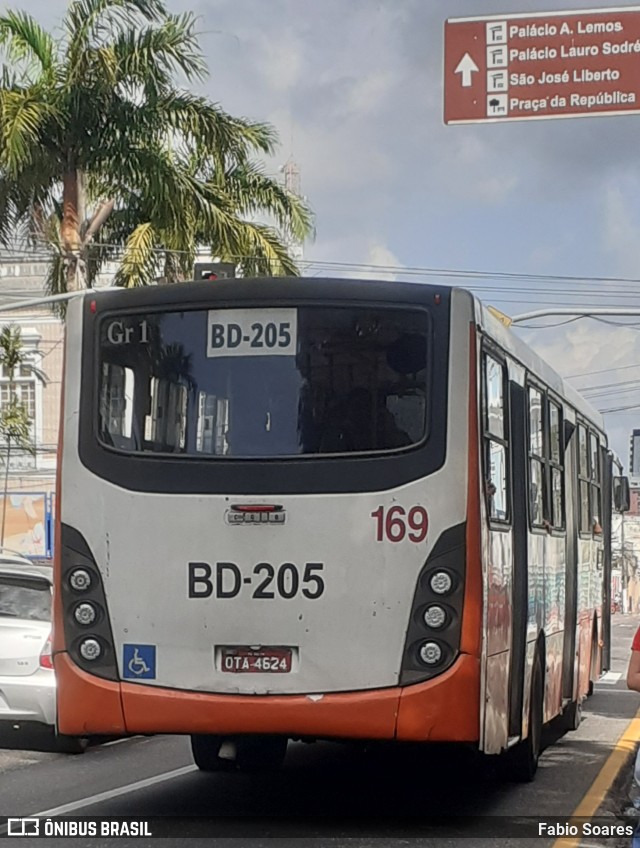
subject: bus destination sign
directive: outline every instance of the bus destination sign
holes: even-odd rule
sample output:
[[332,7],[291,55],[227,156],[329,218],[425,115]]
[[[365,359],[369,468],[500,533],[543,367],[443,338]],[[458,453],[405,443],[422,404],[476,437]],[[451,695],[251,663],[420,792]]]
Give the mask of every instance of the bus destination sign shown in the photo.
[[445,23],[444,78],[444,120],[446,124],[640,113],[640,6],[593,10],[448,19]]

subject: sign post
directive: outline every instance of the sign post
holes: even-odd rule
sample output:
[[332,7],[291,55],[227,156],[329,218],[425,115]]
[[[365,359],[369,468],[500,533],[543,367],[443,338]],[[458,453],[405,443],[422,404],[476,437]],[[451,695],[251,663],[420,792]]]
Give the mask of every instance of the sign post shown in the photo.
[[444,122],[449,124],[640,113],[640,6],[606,9],[448,19],[445,23],[444,91]]

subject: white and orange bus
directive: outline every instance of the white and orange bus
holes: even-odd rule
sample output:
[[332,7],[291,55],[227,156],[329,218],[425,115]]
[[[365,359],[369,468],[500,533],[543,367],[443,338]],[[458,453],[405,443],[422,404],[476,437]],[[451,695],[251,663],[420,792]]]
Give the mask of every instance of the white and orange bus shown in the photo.
[[468,292],[446,286],[325,279],[238,279],[85,294],[68,308],[57,520],[54,662],[58,681],[58,729],[65,735],[190,734],[195,762],[202,770],[274,768],[282,762],[289,738],[467,743],[487,755],[503,754],[517,777],[531,780],[537,767],[543,725],[558,716],[576,727],[582,702],[598,676],[610,605],[612,462],[601,417],[544,362]]

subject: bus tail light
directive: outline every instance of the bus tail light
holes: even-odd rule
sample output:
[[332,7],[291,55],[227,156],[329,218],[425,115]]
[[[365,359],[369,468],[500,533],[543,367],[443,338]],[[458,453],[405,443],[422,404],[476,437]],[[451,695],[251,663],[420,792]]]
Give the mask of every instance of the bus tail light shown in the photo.
[[426,680],[440,673],[450,666],[458,655],[460,642],[466,551],[466,524],[462,523],[445,531],[438,539],[419,575],[416,586],[406,639],[399,685],[408,685]]
[[449,572],[439,570],[441,571],[436,571],[429,577],[429,584],[432,591],[436,594],[441,595],[445,595],[451,592],[454,586],[453,576]]
[[437,642],[430,641],[426,641],[419,647],[419,657],[422,662],[429,666],[436,665],[441,661],[443,654],[443,650]]
[[96,606],[90,602],[82,602],[73,608],[73,616],[78,625],[87,627],[93,625],[96,621],[98,617],[98,612]]
[[94,662],[99,659],[103,652],[102,646],[98,640],[91,637],[89,637],[80,641],[78,648],[80,654],[87,662]]
[[426,626],[431,629],[438,630],[444,627],[447,623],[448,617],[447,612],[441,605],[430,605],[424,612],[423,617]]
[[87,592],[91,587],[91,574],[85,569],[81,568],[77,568],[72,570],[69,576],[69,584],[71,588],[78,592]]
[[111,680],[119,680],[114,643],[101,575],[87,542],[78,531],[66,524],[61,525],[61,591],[64,619],[65,645],[74,663],[84,670],[99,677]]

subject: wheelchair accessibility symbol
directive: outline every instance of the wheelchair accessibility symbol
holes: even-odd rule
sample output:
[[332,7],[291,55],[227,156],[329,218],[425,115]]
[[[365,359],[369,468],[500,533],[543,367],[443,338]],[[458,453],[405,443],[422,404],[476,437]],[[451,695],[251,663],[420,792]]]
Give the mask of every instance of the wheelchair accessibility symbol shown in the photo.
[[123,678],[128,679],[155,679],[156,675],[156,645],[143,645],[123,644]]

